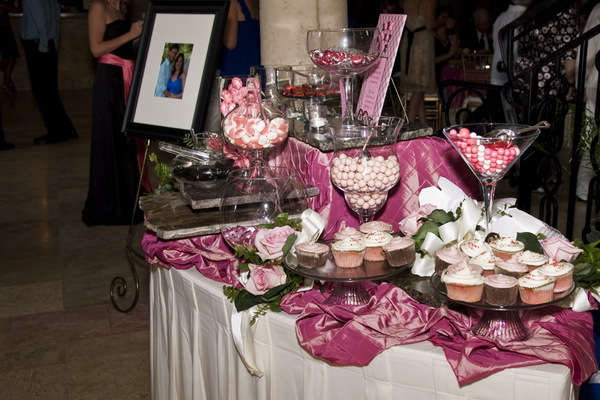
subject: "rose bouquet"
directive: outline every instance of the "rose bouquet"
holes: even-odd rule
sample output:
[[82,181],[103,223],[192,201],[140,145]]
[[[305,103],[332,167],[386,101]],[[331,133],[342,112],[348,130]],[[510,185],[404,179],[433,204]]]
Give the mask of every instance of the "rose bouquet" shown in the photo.
[[233,302],[238,312],[256,307],[256,311],[251,320],[253,324],[258,317],[269,311],[277,312],[281,311],[280,302],[284,295],[299,290],[305,279],[282,266],[284,258],[291,252],[296,244],[305,242],[316,241],[320,236],[324,227],[324,220],[319,214],[309,209],[303,212],[300,219],[290,219],[288,214],[283,213],[277,216],[272,224],[262,224],[252,237],[248,237],[243,245],[237,245],[234,250],[236,256],[242,261],[238,266],[237,276],[241,287],[228,286],[224,287],[224,293],[229,300]]

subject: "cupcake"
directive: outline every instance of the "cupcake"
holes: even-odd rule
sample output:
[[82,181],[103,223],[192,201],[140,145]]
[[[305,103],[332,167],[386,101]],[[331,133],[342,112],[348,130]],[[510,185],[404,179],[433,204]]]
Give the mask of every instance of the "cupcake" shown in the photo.
[[524,276],[518,279],[519,291],[520,298],[524,303],[531,304],[540,304],[549,302],[554,299],[553,294],[554,294],[555,278],[548,277],[539,271],[539,269],[535,269]]
[[414,239],[407,237],[395,237],[389,242],[382,246],[382,251],[389,265],[393,267],[397,267],[407,265],[413,262],[416,258],[415,243]]
[[343,240],[344,238],[349,237],[356,239],[361,239],[363,238],[363,234],[356,229],[352,227],[346,227],[334,234],[334,239],[337,241]]
[[494,270],[496,274],[500,274],[505,275],[512,276],[518,279],[523,276],[529,272],[527,265],[523,264],[513,257],[507,260],[498,260],[495,265]]
[[488,243],[482,240],[476,239],[473,239],[462,242],[459,247],[461,251],[467,255],[468,257],[472,258],[482,253],[487,252],[492,252],[492,250]]
[[450,299],[467,302],[477,302],[481,300],[483,292],[484,283],[484,279],[482,275],[474,272],[466,261],[461,261],[463,262],[449,266],[444,272],[441,277],[441,281],[445,284],[447,295]]
[[330,251],[329,246],[322,243],[311,242],[309,243],[301,243],[295,246],[296,255],[299,265],[308,268],[317,268],[322,267],[326,263],[328,255]]
[[524,244],[509,237],[503,237],[493,241],[489,244],[495,256],[503,260],[508,260],[514,255],[524,250]]
[[483,276],[486,277],[495,274],[495,270],[494,270],[496,263],[498,260],[491,251],[485,251],[471,258],[470,261],[471,264],[479,265],[483,270]]
[[515,304],[517,300],[519,291],[517,278],[510,276],[497,274],[493,274],[484,278],[484,289],[485,301],[489,304],[499,306],[507,306]]
[[350,237],[334,242],[331,247],[331,251],[334,257],[336,265],[341,268],[354,268],[362,265],[366,248],[362,240],[358,240],[354,238]]
[[443,272],[449,265],[456,264],[462,261],[469,261],[469,257],[464,253],[460,250],[453,246],[440,249],[436,251],[434,260],[435,266],[435,272],[440,276]]
[[363,241],[366,248],[364,259],[371,261],[381,261],[386,260],[382,250],[383,245],[389,243],[393,238],[391,234],[384,232],[377,231],[373,231],[373,232],[366,234]]
[[393,229],[392,225],[382,221],[370,221],[360,225],[359,231],[365,235],[372,232],[381,232],[392,233],[392,229]]
[[525,250],[516,254],[516,259],[520,262],[528,266],[529,272],[536,268],[540,267],[548,262],[548,258],[544,255],[539,253],[533,252],[529,250]]
[[554,292],[560,292],[565,291],[571,288],[573,284],[573,276],[574,268],[573,264],[566,262],[557,262],[551,261],[538,268],[539,272],[549,277],[557,279],[556,280],[554,288]]

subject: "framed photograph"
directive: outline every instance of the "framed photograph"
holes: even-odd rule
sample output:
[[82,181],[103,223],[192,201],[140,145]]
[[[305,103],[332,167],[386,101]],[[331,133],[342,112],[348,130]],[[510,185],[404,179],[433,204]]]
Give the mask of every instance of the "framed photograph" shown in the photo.
[[206,116],[216,71],[229,4],[229,0],[149,0],[128,102],[123,125],[123,130],[126,134],[138,137],[171,141],[179,141],[192,129],[197,132],[201,132]]

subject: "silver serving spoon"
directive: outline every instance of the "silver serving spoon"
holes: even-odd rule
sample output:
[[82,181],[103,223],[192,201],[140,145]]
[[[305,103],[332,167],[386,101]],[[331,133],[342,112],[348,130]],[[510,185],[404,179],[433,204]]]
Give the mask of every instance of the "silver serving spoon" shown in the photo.
[[489,137],[502,139],[503,138],[508,138],[517,134],[526,133],[524,132],[534,131],[538,129],[548,129],[551,125],[546,121],[541,121],[534,125],[530,126],[520,129],[516,130],[504,129],[498,129],[490,132],[485,136]]

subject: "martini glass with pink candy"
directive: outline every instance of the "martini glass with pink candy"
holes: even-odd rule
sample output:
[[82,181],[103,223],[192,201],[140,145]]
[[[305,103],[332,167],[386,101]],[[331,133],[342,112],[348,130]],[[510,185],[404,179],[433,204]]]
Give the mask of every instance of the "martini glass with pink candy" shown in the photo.
[[309,56],[314,64],[328,72],[342,78],[344,89],[342,94],[343,102],[342,106],[344,112],[342,120],[344,125],[352,125],[356,123],[353,108],[353,92],[355,77],[371,68],[379,58],[381,52],[380,47],[380,31],[376,28],[345,28],[341,29],[309,30],[307,34],[307,48]]
[[467,124],[447,127],[443,129],[443,133],[458,152],[479,180],[482,188],[484,202],[485,224],[486,233],[490,233],[490,224],[492,216],[492,209],[494,196],[497,183],[515,163],[540,134],[540,128],[547,128],[551,126],[546,122],[541,122],[533,126],[504,123]]
[[260,83],[258,77],[247,77],[244,82],[241,78],[229,77],[227,86],[222,87],[220,109],[224,117],[222,121],[222,131],[225,141],[238,149],[248,152],[253,167],[266,167],[268,152],[273,148],[283,143],[288,136],[288,121],[280,111],[269,104],[261,100]]
[[361,224],[373,220],[375,214],[384,206],[389,190],[400,180],[400,164],[395,152],[394,146],[404,122],[401,118],[393,117],[381,117],[378,122],[367,125],[351,125],[331,126],[334,146],[334,151],[330,164],[330,177],[333,184],[344,192],[345,201],[352,210],[357,213]]

